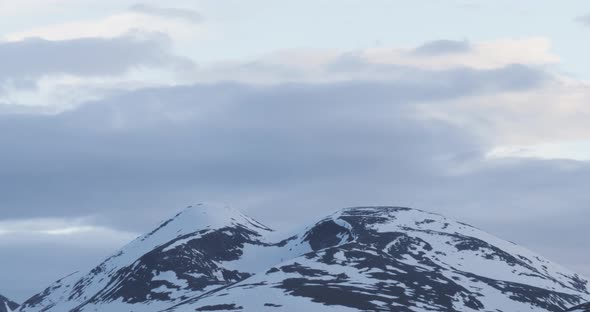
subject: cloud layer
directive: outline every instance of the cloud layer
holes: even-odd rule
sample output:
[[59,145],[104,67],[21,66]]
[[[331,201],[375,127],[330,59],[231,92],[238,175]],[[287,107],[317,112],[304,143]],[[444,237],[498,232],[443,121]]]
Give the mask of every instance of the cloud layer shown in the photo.
[[131,69],[142,66],[164,66],[184,61],[182,59],[171,56],[165,48],[169,43],[165,35],[157,34],[144,34],[138,33],[112,38],[86,38],[56,41],[35,38],[18,41],[0,43],[0,66],[3,70],[0,74],[0,81],[36,80],[46,75],[105,76],[111,76],[124,74]]

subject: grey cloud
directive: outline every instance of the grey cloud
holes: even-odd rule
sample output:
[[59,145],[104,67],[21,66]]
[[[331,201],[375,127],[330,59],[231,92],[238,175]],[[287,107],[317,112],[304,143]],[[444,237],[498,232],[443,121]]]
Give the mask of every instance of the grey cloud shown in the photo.
[[133,68],[144,66],[167,66],[185,63],[190,61],[171,55],[168,50],[169,39],[163,34],[143,33],[111,38],[86,38],[58,41],[53,41],[36,38],[10,42],[0,42],[0,81],[31,85],[35,79],[52,74],[69,74],[83,76],[109,76],[122,74]]
[[[294,84],[271,87],[249,87],[238,84],[222,84],[145,90],[122,95],[102,102],[88,104],[76,110],[54,116],[16,115],[0,116],[0,133],[19,133],[22,139],[0,135],[0,143],[9,151],[0,155],[4,167],[0,170],[6,184],[0,197],[4,207],[15,208],[4,213],[12,217],[34,216],[39,214],[36,201],[44,201],[48,214],[96,213],[117,211],[126,206],[135,206],[127,200],[141,200],[137,194],[179,190],[188,192],[217,185],[219,193],[210,196],[223,198],[224,185],[241,193],[311,180],[321,180],[325,177],[365,175],[383,171],[382,166],[395,160],[397,164],[451,153],[467,155],[481,148],[477,140],[448,125],[431,121],[427,123],[413,120],[411,103],[453,98],[477,93],[481,87],[475,80],[490,80],[487,74],[468,77],[472,84],[466,84],[460,73],[451,72],[441,82],[437,79],[419,84],[403,82],[354,82],[318,85]],[[123,201],[115,205],[100,204],[102,197],[125,188],[125,195],[116,195]],[[158,200],[148,196],[148,205],[158,208]],[[402,154],[385,142],[401,146]],[[426,159],[420,170],[428,170]],[[437,135],[447,133],[443,142]],[[409,170],[409,165],[397,169]],[[25,196],[29,191],[37,196]]]
[[131,7],[130,10],[144,14],[158,16],[168,18],[173,18],[182,19],[194,23],[199,23],[203,21],[203,17],[197,12],[192,10],[175,8],[161,8],[148,5],[144,4],[136,4]]
[[437,40],[428,42],[416,48],[412,53],[416,55],[423,56],[433,56],[451,54],[462,53],[466,53],[471,51],[471,45],[466,41],[444,40]]
[[[504,238],[537,246],[540,252],[552,258],[559,258],[550,247],[540,243],[560,237],[580,246],[586,244],[586,230],[579,222],[590,217],[587,206],[590,201],[585,182],[590,178],[590,167],[587,163],[531,160],[490,160],[483,157],[489,145],[487,139],[458,126],[435,120],[417,118],[413,103],[460,97],[483,91],[478,80],[487,81],[506,79],[506,75],[495,72],[480,73],[455,71],[443,74],[423,84],[392,82],[387,83],[350,81],[345,83],[299,84],[259,87],[230,83],[150,89],[121,94],[56,115],[12,114],[0,115],[0,214],[4,218],[95,216],[100,224],[133,232],[148,230],[156,221],[166,217],[176,209],[200,201],[220,201],[230,203],[273,227],[307,221],[345,206],[380,204],[411,206],[445,214],[486,229]],[[0,276],[31,275],[47,267],[18,265],[30,253],[19,256],[15,246],[10,267],[0,265]],[[588,248],[567,250],[571,259],[590,259]],[[54,279],[67,272],[64,265],[56,269]],[[49,283],[49,277],[40,274],[39,284]],[[58,245],[55,251],[77,252]],[[514,67],[511,74],[529,71]]]
[[354,75],[365,74],[369,76],[378,77],[382,75],[386,77],[388,81],[393,81],[407,89],[413,88],[417,91],[424,88],[429,90],[427,94],[416,92],[412,94],[439,100],[444,98],[470,94],[481,94],[505,91],[516,91],[534,88],[553,80],[552,76],[538,68],[520,64],[513,64],[498,68],[481,70],[465,67],[458,67],[441,70],[432,70],[422,69],[409,66],[368,63],[361,55],[353,53],[345,53],[326,66],[327,71],[344,72]]
[[[337,57],[331,62],[326,65],[326,68],[329,70],[339,72],[339,71],[346,72],[364,70],[374,65],[370,63],[364,58],[362,54],[355,52],[347,52],[343,53]],[[404,68],[401,66],[397,65],[396,68]]]
[[[468,68],[453,69],[448,71],[448,76],[452,79],[454,84],[461,84],[464,88],[473,90],[479,93],[488,93],[504,91],[516,91],[530,89],[537,87],[554,79],[551,76],[541,70],[529,66],[518,64],[511,64],[498,69],[484,70],[475,70]],[[434,75],[434,78],[444,79],[445,75]]]
[[[286,188],[292,190],[321,181],[345,181],[349,179],[404,188],[404,180],[412,187],[436,181],[445,181],[452,168],[479,162],[486,147],[485,138],[476,137],[459,128],[441,122],[416,120],[411,103],[464,96],[473,92],[454,84],[452,79],[444,86],[426,84],[422,87],[370,82],[355,82],[319,85],[294,84],[272,87],[249,87],[237,84],[201,85],[138,91],[84,106],[76,110],[58,115],[0,115],[0,143],[4,148],[0,160],[0,181],[4,186],[0,191],[0,206],[5,217],[60,216],[103,214],[110,216],[121,213],[135,214],[139,208],[158,212],[162,207],[179,206],[198,198],[235,202],[249,194],[272,193],[274,197]],[[136,231],[151,221],[137,217],[131,229]],[[489,178],[492,174],[509,176],[515,172],[501,173],[499,167],[477,179]],[[373,192],[359,191],[376,196],[361,196],[366,199],[379,198]],[[155,212],[144,217],[161,216]]]
[[581,23],[586,26],[590,26],[590,14],[585,14],[587,15],[580,16],[575,18],[574,20],[577,22]]
[[[0,142],[10,151],[0,156],[3,166],[1,173],[6,183],[2,196],[5,206],[15,208],[3,214],[15,217],[39,215],[36,201],[44,201],[48,214],[95,213],[120,210],[122,206],[99,205],[101,196],[123,189],[132,198],[146,189],[159,190],[209,187],[229,183],[228,188],[236,189],[261,188],[328,176],[363,174],[379,169],[379,164],[398,158],[405,159],[380,144],[388,139],[413,139],[405,143],[405,150],[426,156],[430,150],[445,149],[457,135],[453,135],[444,143],[433,140],[425,147],[426,139],[434,133],[455,131],[445,125],[430,124],[417,127],[404,119],[400,101],[422,98],[418,91],[397,86],[362,83],[323,86],[295,85],[260,89],[228,84],[143,91],[122,96],[103,103],[90,104],[78,110],[55,116],[6,115],[2,117],[0,128],[4,134],[18,129],[22,140],[9,136],[0,137]],[[347,141],[359,151],[350,152]],[[36,199],[24,195],[30,191],[36,194]],[[349,121],[357,124],[351,128],[346,125]],[[56,199],[55,194],[69,194]]]

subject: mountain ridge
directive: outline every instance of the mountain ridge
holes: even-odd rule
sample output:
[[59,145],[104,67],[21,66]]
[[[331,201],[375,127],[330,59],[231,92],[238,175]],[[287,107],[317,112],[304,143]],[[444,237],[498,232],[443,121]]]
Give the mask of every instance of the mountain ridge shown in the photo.
[[463,223],[453,221],[440,215],[404,207],[380,206],[344,208],[292,235],[281,234],[229,207],[208,204],[187,208],[159,225],[156,229],[138,238],[104,261],[88,273],[78,273],[60,280],[24,303],[18,311],[76,311],[175,311],[297,311],[303,307],[311,311],[347,310],[400,311],[515,311],[535,309],[539,311],[561,312],[565,309],[590,300],[588,280],[521,247],[503,240]]
[[1,295],[0,296],[0,312],[11,312],[16,311],[16,309],[20,306],[15,302],[14,302],[7,298]]

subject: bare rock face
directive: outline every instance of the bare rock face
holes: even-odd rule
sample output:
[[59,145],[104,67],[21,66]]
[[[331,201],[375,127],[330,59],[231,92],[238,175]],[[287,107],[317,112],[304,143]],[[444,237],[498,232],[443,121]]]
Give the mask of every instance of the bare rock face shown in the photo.
[[0,296],[0,312],[11,312],[16,311],[19,306],[18,304],[1,295]]
[[442,216],[408,208],[392,207],[361,207],[344,209],[294,233],[277,232],[234,210],[222,206],[200,205],[185,210],[163,223],[156,229],[132,242],[89,272],[77,273],[63,278],[23,303],[19,311],[74,312],[107,311],[111,312],[192,311],[463,311],[541,311],[562,312],[567,308],[590,300],[590,293],[586,279],[512,243],[502,240],[468,225],[450,220]]
[[590,312],[590,303],[586,303],[574,307],[567,310],[565,311],[568,312]]

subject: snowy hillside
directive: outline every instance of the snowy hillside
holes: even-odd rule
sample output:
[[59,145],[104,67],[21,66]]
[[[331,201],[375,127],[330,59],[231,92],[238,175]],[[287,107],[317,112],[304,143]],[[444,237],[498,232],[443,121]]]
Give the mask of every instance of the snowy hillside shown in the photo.
[[523,248],[495,237],[470,226],[433,214],[414,209],[393,207],[365,207],[344,209],[292,235],[276,232],[234,210],[222,206],[200,205],[186,209],[151,232],[135,240],[89,272],[73,274],[60,280],[25,302],[19,310],[24,312],[41,311],[55,312],[72,311],[146,312],[155,311],[183,312],[194,311],[478,311],[560,311],[590,300],[588,280]]
[[128,306],[143,306],[134,311],[158,311],[189,296],[196,295],[249,277],[251,273],[227,268],[220,265],[225,262],[238,260],[246,244],[261,245],[263,236],[269,229],[234,210],[221,206],[199,206],[187,208],[149,233],[135,240],[92,270],[86,273],[75,273],[56,282],[42,293],[35,296],[23,303],[22,311],[93,311],[97,309],[108,311],[130,311]]
[[1,295],[0,296],[0,312],[10,312],[14,311],[18,308],[18,304]]

